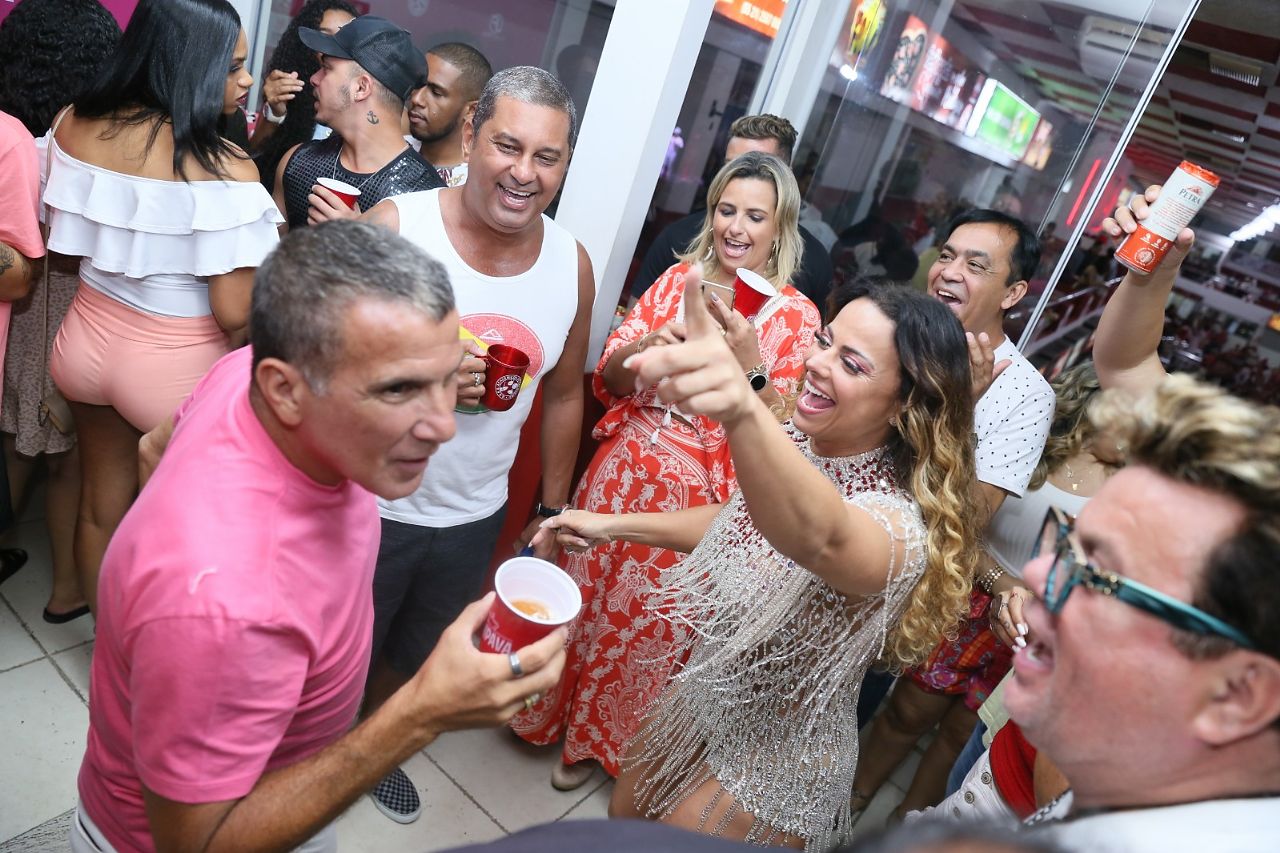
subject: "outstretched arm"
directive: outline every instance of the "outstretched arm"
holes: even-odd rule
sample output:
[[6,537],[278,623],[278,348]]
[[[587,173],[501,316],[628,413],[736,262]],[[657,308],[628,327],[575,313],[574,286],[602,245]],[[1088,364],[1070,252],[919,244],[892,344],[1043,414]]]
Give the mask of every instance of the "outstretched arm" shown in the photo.
[[548,690],[558,682],[564,659],[565,632],[563,628],[517,652],[525,675],[514,678],[506,655],[481,653],[472,643],[472,635],[481,628],[493,599],[492,594],[468,607],[445,632],[437,646],[417,674],[370,717],[331,746],[298,763],[263,774],[248,795],[236,800],[196,804],[177,802],[144,788],[146,812],[157,851],[174,851],[285,851],[297,847],[332,821],[393,768],[445,731],[501,724],[524,707],[524,697]]
[[[1164,326],[1164,311],[1183,261],[1194,243],[1194,231],[1185,227],[1162,262],[1151,275],[1141,275],[1130,270],[1110,298],[1100,319],[1093,349],[1093,360],[1102,388],[1120,388],[1135,394],[1144,393],[1163,379],[1166,374],[1157,353]],[[1119,207],[1114,216],[1103,221],[1102,229],[1113,238],[1134,232],[1139,222],[1147,217],[1150,204],[1156,200],[1161,188],[1153,184],[1140,196],[1134,196],[1129,207]]]
[[567,510],[558,516],[543,521],[533,543],[537,550],[549,549],[552,537],[565,550],[580,552],[605,543],[619,540],[686,553],[692,552],[704,536],[712,521],[721,509],[721,504],[709,504],[671,512],[610,514],[592,513],[580,510]]

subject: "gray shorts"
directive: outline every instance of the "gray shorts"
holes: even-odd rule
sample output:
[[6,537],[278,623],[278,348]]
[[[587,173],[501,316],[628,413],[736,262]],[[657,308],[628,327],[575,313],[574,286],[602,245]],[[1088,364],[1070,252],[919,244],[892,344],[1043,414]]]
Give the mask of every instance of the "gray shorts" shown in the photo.
[[506,505],[486,519],[446,528],[434,528],[381,519],[381,540],[373,586],[375,616],[371,662],[376,663],[382,655],[396,672],[406,676],[414,674],[430,654],[442,634],[467,605],[479,597],[506,514]]

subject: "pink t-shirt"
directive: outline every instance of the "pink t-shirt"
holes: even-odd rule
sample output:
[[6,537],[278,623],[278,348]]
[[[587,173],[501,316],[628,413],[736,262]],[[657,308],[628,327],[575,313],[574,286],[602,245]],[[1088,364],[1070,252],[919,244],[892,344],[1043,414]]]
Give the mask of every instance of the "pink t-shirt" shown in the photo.
[[[33,138],[24,125],[14,117],[0,110],[0,240],[30,259],[44,257],[45,249],[39,226],[38,216],[39,202],[39,161]],[[11,308],[11,303],[0,301],[0,383],[2,378]]]
[[178,412],[177,427],[161,463],[111,540],[100,576],[96,647],[92,664],[88,745],[78,783],[83,808],[117,850],[154,850],[142,797],[142,785],[168,799],[191,804],[231,800],[246,796],[265,772],[298,762],[338,739],[354,723],[369,662],[372,626],[372,578],[381,529],[373,496],[351,481],[335,487],[318,485],[286,460],[253,413],[248,397],[252,353],[247,346],[224,357],[210,370]]

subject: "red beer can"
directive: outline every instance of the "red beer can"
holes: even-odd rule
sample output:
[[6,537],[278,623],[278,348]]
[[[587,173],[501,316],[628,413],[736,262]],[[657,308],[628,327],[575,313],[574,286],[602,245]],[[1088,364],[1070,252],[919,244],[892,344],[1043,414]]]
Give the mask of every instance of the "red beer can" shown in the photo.
[[1180,231],[1188,225],[1207,201],[1219,184],[1219,176],[1188,161],[1182,161],[1163,186],[1159,196],[1150,208],[1148,217],[1138,224],[1137,230],[1128,236],[1116,251],[1115,259],[1128,268],[1145,275],[1153,272],[1173,245]]

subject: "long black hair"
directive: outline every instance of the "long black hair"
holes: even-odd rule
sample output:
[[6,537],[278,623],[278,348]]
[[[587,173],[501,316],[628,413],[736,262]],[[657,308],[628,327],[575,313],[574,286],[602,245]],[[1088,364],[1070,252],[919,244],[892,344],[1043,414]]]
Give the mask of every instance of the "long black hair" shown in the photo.
[[227,176],[222,161],[236,155],[234,147],[219,135],[218,126],[224,103],[225,82],[240,30],[240,18],[228,0],[141,0],[124,32],[120,45],[94,85],[74,102],[78,117],[109,118],[127,125],[152,124],[146,148],[149,152],[164,120],[172,122],[174,173],[185,179],[184,164],[190,156],[201,168],[215,175]]
[[299,27],[319,28],[326,11],[337,9],[356,17],[360,12],[347,0],[308,0],[284,31],[272,55],[264,76],[275,70],[297,73],[304,86],[294,99],[289,102],[285,119],[255,156],[263,183],[269,191],[273,189],[276,169],[285,152],[294,145],[312,140],[316,124],[316,106],[310,78],[319,68],[319,61],[314,51],[302,44],[298,34]]
[[25,0],[14,8],[0,25],[0,109],[19,119],[33,136],[42,136],[49,128],[58,111],[74,99],[96,80],[104,63],[115,50],[120,40],[120,29],[112,15],[95,0]]

